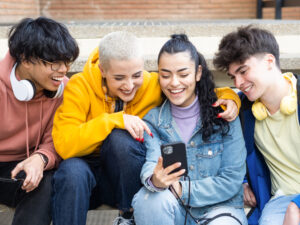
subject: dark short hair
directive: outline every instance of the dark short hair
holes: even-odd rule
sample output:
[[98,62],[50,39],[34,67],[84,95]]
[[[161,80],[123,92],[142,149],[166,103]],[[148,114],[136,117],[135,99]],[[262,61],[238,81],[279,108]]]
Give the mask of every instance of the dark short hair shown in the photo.
[[51,19],[43,17],[36,18],[38,19],[26,18],[24,19],[10,29],[8,37],[8,41],[9,49],[11,56],[15,58],[18,63],[24,60],[29,61],[32,59],[43,59],[51,62],[58,61],[69,62],[73,62],[77,58],[79,53],[79,49],[77,44],[75,40],[70,34],[67,28],[62,24]]
[[163,53],[174,54],[178,53],[185,52],[189,53],[191,61],[195,62],[195,73],[197,73],[200,64],[202,68],[202,73],[200,81],[196,82],[195,92],[198,97],[198,99],[200,106],[200,115],[202,123],[202,137],[203,141],[208,141],[212,135],[219,132],[223,135],[227,134],[229,130],[229,126],[228,122],[222,119],[217,118],[217,114],[221,112],[221,107],[213,107],[212,105],[217,99],[215,91],[215,85],[213,81],[213,77],[211,72],[208,68],[206,61],[202,54],[199,53],[194,45],[189,41],[188,37],[184,34],[172,34],[171,39],[166,42],[161,49],[158,56],[158,64],[160,61],[160,59]]
[[264,29],[253,27],[251,24],[250,26],[242,27],[238,28],[238,30],[230,33],[223,37],[219,45],[218,51],[215,55],[213,62],[214,66],[219,70],[228,71],[230,64],[236,62],[240,63],[244,63],[250,57],[255,55],[268,53],[273,55],[276,59],[276,64],[278,68],[280,68],[279,55],[279,47],[274,35],[270,32]]

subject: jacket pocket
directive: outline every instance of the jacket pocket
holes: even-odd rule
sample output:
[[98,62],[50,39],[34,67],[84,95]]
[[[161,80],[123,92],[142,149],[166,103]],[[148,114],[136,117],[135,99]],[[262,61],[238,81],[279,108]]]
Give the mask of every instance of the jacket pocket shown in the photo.
[[217,174],[221,165],[221,161],[223,149],[223,143],[221,142],[216,142],[211,144],[207,144],[203,145],[200,149],[199,148],[196,154],[197,170],[201,178],[202,177],[206,177],[218,175]]

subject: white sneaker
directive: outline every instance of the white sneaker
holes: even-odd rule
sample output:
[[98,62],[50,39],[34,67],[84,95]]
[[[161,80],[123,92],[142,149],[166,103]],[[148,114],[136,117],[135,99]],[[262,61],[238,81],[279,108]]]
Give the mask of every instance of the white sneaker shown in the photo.
[[135,225],[134,219],[130,218],[132,219],[126,219],[121,216],[118,216],[118,217],[114,219],[113,224],[114,225]]

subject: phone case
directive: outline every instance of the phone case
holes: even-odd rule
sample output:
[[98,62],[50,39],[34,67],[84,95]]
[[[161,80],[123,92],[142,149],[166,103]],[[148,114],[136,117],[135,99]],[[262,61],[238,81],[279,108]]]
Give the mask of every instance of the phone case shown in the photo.
[[162,145],[161,146],[161,154],[163,158],[163,167],[165,168],[177,162],[181,162],[181,167],[180,167],[176,169],[171,172],[172,173],[176,172],[182,169],[186,169],[185,170],[184,176],[188,174],[187,160],[186,153],[186,148],[185,143],[181,142],[176,142],[174,143],[170,143]]

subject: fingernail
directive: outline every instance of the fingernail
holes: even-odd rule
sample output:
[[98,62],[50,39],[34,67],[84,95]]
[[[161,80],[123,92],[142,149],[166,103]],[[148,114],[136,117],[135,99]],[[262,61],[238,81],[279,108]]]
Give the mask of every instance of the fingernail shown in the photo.
[[217,118],[221,118],[220,112],[217,116]]
[[140,141],[140,139],[138,138],[134,139],[137,141]]
[[150,134],[150,135],[153,139],[153,134],[151,133]]
[[142,138],[141,142],[144,143],[144,138]]
[[212,106],[215,106],[216,104],[217,103],[213,103]]

